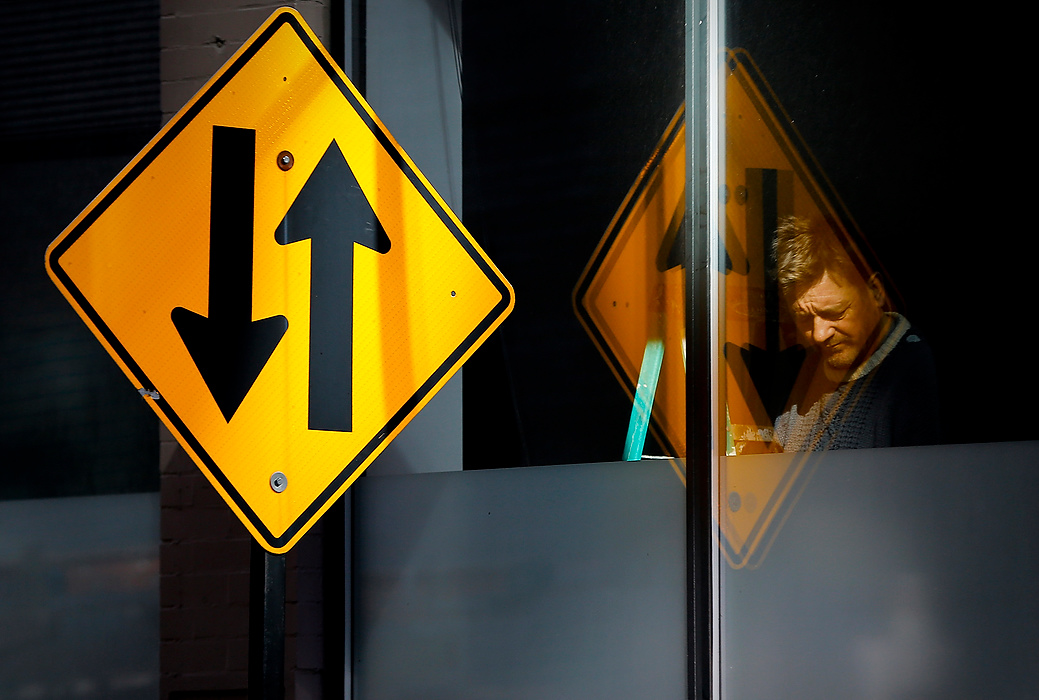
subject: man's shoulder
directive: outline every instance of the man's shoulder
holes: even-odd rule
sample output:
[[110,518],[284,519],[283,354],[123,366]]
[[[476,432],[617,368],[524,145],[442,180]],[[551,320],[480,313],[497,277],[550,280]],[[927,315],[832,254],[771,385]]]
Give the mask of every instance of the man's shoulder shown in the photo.
[[906,366],[908,368],[915,368],[922,371],[933,372],[934,364],[934,359],[931,347],[923,334],[907,321],[907,327],[889,353],[890,364]]
[[894,366],[918,364],[926,365],[933,362],[930,347],[914,326],[902,315],[890,312],[886,315],[890,320],[890,329],[878,347],[865,363],[854,372],[849,381],[853,383],[879,372],[885,374],[890,373]]

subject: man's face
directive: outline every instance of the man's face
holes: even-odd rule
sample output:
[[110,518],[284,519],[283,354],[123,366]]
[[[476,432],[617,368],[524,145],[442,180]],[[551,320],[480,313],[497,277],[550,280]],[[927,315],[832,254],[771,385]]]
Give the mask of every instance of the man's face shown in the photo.
[[826,271],[816,282],[795,289],[796,298],[793,304],[793,311],[799,334],[805,344],[817,346],[822,354],[823,366],[826,377],[832,381],[840,381],[869,355],[860,356],[866,344],[876,339],[870,337],[883,317],[882,306],[883,294],[875,275],[867,286],[856,273],[851,281],[843,274]]

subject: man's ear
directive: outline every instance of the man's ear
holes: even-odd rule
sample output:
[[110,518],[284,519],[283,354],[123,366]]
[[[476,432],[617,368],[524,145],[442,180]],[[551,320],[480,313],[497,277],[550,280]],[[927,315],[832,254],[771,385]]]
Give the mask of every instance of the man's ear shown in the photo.
[[882,282],[878,273],[874,273],[868,278],[867,285],[873,299],[879,308],[884,309],[887,307],[887,296]]

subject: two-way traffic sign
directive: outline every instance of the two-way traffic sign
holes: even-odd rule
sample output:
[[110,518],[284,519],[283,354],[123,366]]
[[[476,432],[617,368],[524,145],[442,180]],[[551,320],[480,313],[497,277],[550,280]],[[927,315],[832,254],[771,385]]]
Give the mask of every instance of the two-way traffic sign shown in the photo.
[[514,305],[512,288],[380,122],[294,10],[278,10],[49,247],[45,263],[54,282],[250,531],[272,553],[287,551],[505,318]]
[[575,313],[627,394],[635,401],[647,343],[658,343],[661,350],[659,376],[651,408],[652,430],[669,457],[686,457],[686,405],[685,382],[686,366],[684,281],[686,276],[684,239],[686,170],[685,165],[685,107],[676,112],[654,151],[622,203],[582,273],[572,296]]
[[724,206],[726,265],[724,287],[724,391],[727,426],[726,458],[722,458],[718,476],[720,493],[718,524],[722,550],[733,567],[753,567],[760,564],[819,462],[809,454],[784,456],[768,454],[782,449],[774,440],[773,421],[785,408],[804,359],[791,314],[784,312],[777,281],[770,267],[777,226],[788,215],[827,222],[849,257],[860,262],[863,269],[879,267],[866,262],[866,242],[791,119],[749,54],[740,48],[726,51],[724,81],[726,132]]
[[[771,246],[779,220],[788,215],[827,221],[849,254],[867,268],[863,237],[747,51],[736,49],[725,52],[725,185],[720,193],[724,204],[724,249],[720,251],[716,272],[724,276],[722,393],[724,397],[726,455],[719,463],[718,531],[721,548],[733,568],[760,564],[811,475],[814,462],[809,456],[761,455],[781,451],[773,435],[773,421],[785,406],[804,357],[790,316],[781,312],[778,285],[768,266]],[[642,371],[652,356],[660,372],[655,395],[650,392],[652,427],[661,445],[672,456],[685,457],[686,379],[683,220],[685,213],[686,155],[684,109],[679,110],[639,175],[591,257],[575,289],[573,298],[576,314],[638,410]],[[685,482],[680,459],[672,463]]]

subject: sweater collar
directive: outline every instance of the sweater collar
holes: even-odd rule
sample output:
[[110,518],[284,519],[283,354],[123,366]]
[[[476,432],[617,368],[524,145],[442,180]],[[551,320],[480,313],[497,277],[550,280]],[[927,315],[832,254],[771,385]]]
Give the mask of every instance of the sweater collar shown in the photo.
[[883,362],[910,328],[910,322],[899,313],[888,312],[884,314],[893,322],[887,335],[873,354],[851,374],[846,383],[854,382],[865,376]]

